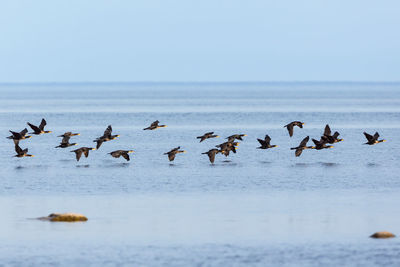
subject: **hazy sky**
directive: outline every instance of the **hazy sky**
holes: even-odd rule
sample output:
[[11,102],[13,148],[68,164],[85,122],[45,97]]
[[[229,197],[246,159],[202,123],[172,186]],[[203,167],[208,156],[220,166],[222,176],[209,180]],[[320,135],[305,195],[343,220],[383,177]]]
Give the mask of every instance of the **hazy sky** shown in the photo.
[[200,0],[196,1],[144,0],[140,1],[96,0],[57,1],[51,0],[8,0],[0,3],[0,82],[31,82],[130,81],[307,81],[311,80],[400,81],[400,1],[338,0],[333,1],[313,0],[289,0],[285,1],[249,0]]

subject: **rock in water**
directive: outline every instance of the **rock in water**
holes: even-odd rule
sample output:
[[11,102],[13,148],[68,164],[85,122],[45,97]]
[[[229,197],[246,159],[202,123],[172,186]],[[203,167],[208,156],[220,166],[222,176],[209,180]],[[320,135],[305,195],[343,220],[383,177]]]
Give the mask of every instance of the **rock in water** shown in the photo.
[[372,238],[392,238],[396,236],[392,233],[385,231],[380,231],[382,232],[377,232],[370,236]]
[[53,213],[46,217],[41,217],[37,219],[44,220],[55,222],[72,222],[87,221],[88,219],[84,215],[75,213],[62,213],[64,214],[57,213]]

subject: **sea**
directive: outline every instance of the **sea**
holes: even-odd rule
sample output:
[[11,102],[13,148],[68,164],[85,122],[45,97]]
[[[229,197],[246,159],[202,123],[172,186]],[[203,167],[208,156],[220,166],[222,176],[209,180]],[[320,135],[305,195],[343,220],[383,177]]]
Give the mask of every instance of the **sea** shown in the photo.
[[[400,236],[400,83],[351,82],[147,83],[74,83],[0,84],[0,266],[400,266],[400,238],[373,239],[368,236],[384,229]],[[297,146],[304,137],[319,139],[327,123],[344,140],[325,150],[305,150],[299,158],[289,148]],[[19,132],[30,123],[38,126],[43,117],[47,122],[45,129],[53,132],[20,141],[21,149],[28,148],[32,158],[17,158],[12,140],[7,139],[10,130]],[[218,154],[213,165],[203,153],[225,141],[231,134],[246,134],[235,153],[226,156]],[[72,150],[82,146],[95,147],[93,140],[102,135],[108,125],[112,125],[113,133],[121,136],[110,141],[77,162]],[[88,222],[71,223],[40,221],[35,218],[63,212],[81,213],[88,217]],[[70,139],[79,146],[68,148],[55,148],[61,141],[59,135],[70,131],[81,134]],[[258,149],[258,139],[268,134],[278,147],[266,150]],[[108,153],[117,149],[134,150],[129,161],[111,157]],[[388,142],[368,146],[363,133],[378,134]],[[292,121],[306,122],[302,129],[295,127],[293,137],[289,137],[285,125]],[[179,154],[172,163],[164,153],[179,146],[188,153]],[[150,131],[142,130],[156,120],[168,127]],[[200,142],[196,137],[214,131],[219,137]]]

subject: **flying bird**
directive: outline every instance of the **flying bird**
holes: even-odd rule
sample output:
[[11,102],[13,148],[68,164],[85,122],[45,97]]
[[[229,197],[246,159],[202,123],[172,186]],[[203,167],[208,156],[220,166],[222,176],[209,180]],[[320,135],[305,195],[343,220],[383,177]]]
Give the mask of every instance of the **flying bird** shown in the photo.
[[185,153],[187,152],[183,150],[179,150],[180,148],[180,146],[179,146],[175,148],[166,153],[164,153],[164,155],[168,155],[169,161],[174,161],[176,154],[181,153]]
[[69,152],[74,152],[76,155],[76,160],[79,161],[82,155],[82,153],[84,154],[86,158],[89,156],[89,151],[92,150],[96,150],[96,148],[84,147],[82,147],[80,148]]
[[271,145],[270,143],[271,139],[269,135],[266,135],[263,141],[263,139],[257,139],[261,146],[256,148],[260,149],[266,149],[270,148],[277,147],[277,145]]
[[332,144],[343,141],[343,139],[339,139],[338,136],[340,135],[339,132],[336,131],[332,136],[331,134],[331,130],[328,124],[325,127],[324,133],[321,139],[326,141],[327,143]]
[[109,153],[112,157],[117,158],[121,157],[121,156],[128,161],[130,161],[129,153],[133,153],[135,151],[131,150],[117,150]]
[[149,127],[142,129],[145,130],[154,130],[160,128],[167,127],[167,125],[159,125],[159,121],[157,120],[152,123],[151,124]]
[[218,135],[214,135],[214,132],[207,132],[209,133],[205,133],[204,135],[196,137],[198,140],[199,138],[201,143],[202,142],[207,139],[212,138],[216,138],[220,137]]
[[104,132],[103,136],[96,138],[98,139],[96,139],[92,141],[97,143],[96,148],[97,149],[99,149],[103,142],[105,142],[113,140],[120,136],[121,135],[112,135],[112,127],[113,126],[109,125]]
[[26,148],[23,150],[20,148],[18,144],[15,144],[15,150],[17,154],[18,155],[13,156],[16,157],[20,157],[18,158],[25,157],[34,157],[34,155],[28,154],[27,155],[28,151],[28,148]]
[[64,134],[57,136],[60,137],[70,137],[80,135],[80,133],[65,132]]
[[228,138],[228,142],[235,142],[233,141],[238,140],[243,141],[242,137],[247,136],[247,134],[234,134],[236,135],[232,135],[226,138],[227,140]]
[[14,143],[15,144],[19,144],[19,141],[22,140],[27,139],[32,137],[30,136],[28,136],[27,133],[28,132],[27,127],[20,132],[15,132],[10,130],[10,131],[12,135],[7,137],[9,139],[13,139]]
[[312,139],[313,143],[314,141],[315,146],[312,146],[311,149],[321,150],[322,149],[333,148],[333,146],[330,146],[326,145],[327,141],[322,139],[319,141],[315,139]]
[[289,133],[289,136],[292,137],[293,135],[294,130],[294,126],[299,126],[297,127],[303,128],[303,126],[305,123],[298,121],[294,121],[284,126],[285,127],[286,127]]
[[291,148],[291,150],[295,150],[295,156],[298,157],[301,155],[304,149],[311,149],[311,147],[306,145],[309,140],[309,136],[308,136],[304,138],[300,143],[298,147]]
[[39,126],[38,127],[28,122],[27,123],[33,131],[33,132],[29,134],[33,134],[38,135],[46,133],[50,133],[53,131],[45,131],[44,128],[47,124],[47,123],[45,119],[42,119],[42,120]]
[[225,142],[216,146],[216,147],[220,148],[220,153],[221,153],[227,157],[228,156],[229,156],[231,150],[234,153],[236,153],[237,146],[239,146],[239,143],[237,142],[228,141],[226,142]]
[[207,152],[201,153],[203,154],[207,154],[209,158],[209,161],[212,163],[214,163],[215,159],[215,155],[221,152],[220,150],[216,149],[211,149]]
[[364,143],[370,145],[374,145],[378,143],[385,142],[387,141],[384,139],[378,140],[379,136],[379,134],[377,131],[373,136],[365,132],[364,133],[364,134],[367,140],[367,143]]
[[70,137],[71,136],[67,136],[63,137],[63,138],[59,146],[54,147],[57,148],[66,148],[72,146],[79,145],[76,143],[69,143]]

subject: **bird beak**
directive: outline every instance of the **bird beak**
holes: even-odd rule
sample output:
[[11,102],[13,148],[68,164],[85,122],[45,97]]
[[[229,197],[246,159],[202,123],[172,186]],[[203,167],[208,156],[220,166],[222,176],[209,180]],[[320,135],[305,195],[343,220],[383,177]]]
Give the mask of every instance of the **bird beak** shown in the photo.
[[221,137],[217,135],[216,138]]
[[48,131],[48,133],[52,133],[52,131]]
[[183,152],[184,153],[186,153],[185,149]]
[[129,150],[128,153],[133,153],[135,151],[133,150]]
[[244,134],[244,136],[247,136],[247,134]]
[[382,140],[382,142],[386,142],[388,140]]
[[329,148],[334,148],[334,146],[329,146]]
[[34,155],[31,155],[31,157],[34,157]]
[[120,135],[116,135],[116,137],[120,137]]
[[96,148],[92,148],[91,150],[96,150]]
[[77,135],[80,135],[80,133],[77,133]]
[[302,123],[302,125],[305,125],[305,123]]

